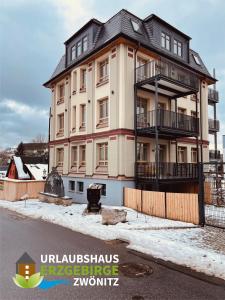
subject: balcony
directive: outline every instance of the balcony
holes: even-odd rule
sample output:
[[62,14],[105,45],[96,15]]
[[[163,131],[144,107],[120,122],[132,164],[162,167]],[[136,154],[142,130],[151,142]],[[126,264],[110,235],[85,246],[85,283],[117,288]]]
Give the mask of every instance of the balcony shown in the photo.
[[157,111],[157,123],[156,120],[156,112],[155,110],[145,113],[137,114],[137,131],[139,135],[146,136],[150,136],[155,134],[156,127],[157,127],[159,136],[163,138],[188,137],[197,136],[199,131],[199,119],[195,117],[172,111],[159,109]]
[[221,159],[220,151],[218,150],[209,150],[209,160],[213,161],[211,160],[217,160]]
[[159,80],[158,81],[158,93],[163,94],[171,98],[180,97],[198,92],[199,86],[199,80],[197,76],[191,71],[187,69],[169,61],[162,59],[159,61],[151,61],[137,68],[136,69],[136,86],[140,88],[140,87],[151,91],[155,91],[155,79]]
[[219,122],[218,120],[210,119],[208,120],[209,132],[211,134],[218,132],[220,127]]
[[219,95],[218,91],[209,88],[208,91],[208,103],[211,104],[218,103],[219,101]]
[[[174,181],[184,181],[189,180],[187,181],[194,180],[194,181],[198,180],[198,165],[193,163],[175,163],[165,162],[161,162],[159,163],[158,164],[158,178],[161,182],[165,181],[169,182]],[[137,162],[136,165],[137,175],[137,179],[138,181],[147,182],[154,182],[156,179],[157,174],[156,173],[156,163],[154,162]]]

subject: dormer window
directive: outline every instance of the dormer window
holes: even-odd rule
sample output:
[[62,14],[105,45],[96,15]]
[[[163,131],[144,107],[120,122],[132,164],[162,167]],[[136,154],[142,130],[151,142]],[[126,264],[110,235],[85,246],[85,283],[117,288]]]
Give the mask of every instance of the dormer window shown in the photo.
[[76,52],[78,58],[81,54],[82,52],[82,41],[80,40],[79,42],[78,40]]
[[131,19],[131,23],[134,31],[140,34],[141,34],[140,23],[136,21],[132,20]]
[[182,55],[182,43],[178,41],[175,39],[174,40],[174,54],[175,54],[181,57]]
[[163,32],[161,32],[161,46],[167,50],[170,51],[171,47],[171,40],[170,36]]
[[201,63],[197,55],[196,54],[192,54],[195,62],[197,65],[201,65]]
[[81,48],[83,48],[83,52],[87,51],[88,47],[88,39],[86,35],[82,40],[83,47]]
[[76,57],[76,46],[74,45],[71,49],[71,60],[74,60]]

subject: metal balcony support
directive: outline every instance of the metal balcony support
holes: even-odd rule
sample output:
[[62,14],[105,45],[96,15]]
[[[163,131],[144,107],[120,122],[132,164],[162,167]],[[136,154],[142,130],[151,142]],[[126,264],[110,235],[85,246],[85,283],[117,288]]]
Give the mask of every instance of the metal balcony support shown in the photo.
[[[158,134],[158,126],[155,126],[155,153],[156,171],[156,189],[158,192],[159,188],[159,151]],[[156,78],[155,80],[155,119],[157,125],[158,123],[158,82]]]

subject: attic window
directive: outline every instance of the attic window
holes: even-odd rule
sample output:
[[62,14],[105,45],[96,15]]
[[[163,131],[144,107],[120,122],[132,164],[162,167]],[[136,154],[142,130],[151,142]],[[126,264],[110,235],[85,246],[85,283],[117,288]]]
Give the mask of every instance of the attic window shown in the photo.
[[197,55],[193,54],[192,54],[196,64],[199,65],[201,65],[201,63]]
[[131,20],[131,23],[134,31],[140,34],[141,34],[140,25],[139,23],[133,20]]

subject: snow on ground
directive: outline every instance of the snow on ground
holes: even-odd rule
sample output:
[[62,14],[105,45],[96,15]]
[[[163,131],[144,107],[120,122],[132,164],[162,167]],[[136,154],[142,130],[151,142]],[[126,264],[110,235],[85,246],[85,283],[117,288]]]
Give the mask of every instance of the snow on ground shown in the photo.
[[[53,204],[44,203],[37,200],[30,200],[26,201],[26,207],[24,201],[16,202],[11,202],[0,200],[0,206],[33,218],[39,218],[71,229],[75,231],[105,240],[120,239],[130,242],[128,248],[149,254],[155,257],[189,267],[197,271],[221,278],[225,280],[225,243],[218,247],[215,242],[218,232],[214,232],[209,228],[200,228],[192,224],[148,216],[138,213],[131,209],[125,208],[127,212],[127,223],[120,223],[114,226],[110,225],[106,226],[101,224],[101,215],[82,215],[82,214],[87,205],[83,204],[74,204],[68,207],[64,207]],[[225,231],[220,231],[221,241],[225,241]]]

